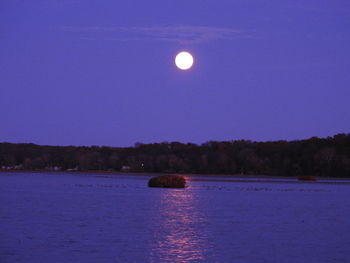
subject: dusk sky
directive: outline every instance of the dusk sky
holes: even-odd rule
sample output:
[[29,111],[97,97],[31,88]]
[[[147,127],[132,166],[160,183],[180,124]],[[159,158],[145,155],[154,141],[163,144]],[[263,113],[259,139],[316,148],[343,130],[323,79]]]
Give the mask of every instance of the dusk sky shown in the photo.
[[[126,1],[104,0],[0,0],[0,142],[27,142],[49,145],[90,145],[131,146],[138,142],[147,143],[169,141],[201,143],[212,140],[222,141],[244,139],[261,141],[305,139],[314,136],[323,137],[350,132],[350,0],[186,0]],[[194,66],[188,71],[179,70],[174,63],[175,55],[184,49],[194,56]]]

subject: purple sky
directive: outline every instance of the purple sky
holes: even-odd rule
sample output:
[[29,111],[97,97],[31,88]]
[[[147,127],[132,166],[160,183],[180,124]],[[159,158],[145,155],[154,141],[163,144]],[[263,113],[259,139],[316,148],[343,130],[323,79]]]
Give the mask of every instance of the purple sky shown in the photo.
[[[202,143],[211,140],[229,140],[242,139],[259,140],[300,139],[315,136],[323,137],[350,131],[350,0],[176,0],[137,1],[93,0],[1,0],[0,8],[0,141],[60,145],[95,145],[130,146],[137,142],[144,143],[170,141]],[[191,51],[196,65],[189,71],[181,71],[174,66],[174,56],[181,50]]]

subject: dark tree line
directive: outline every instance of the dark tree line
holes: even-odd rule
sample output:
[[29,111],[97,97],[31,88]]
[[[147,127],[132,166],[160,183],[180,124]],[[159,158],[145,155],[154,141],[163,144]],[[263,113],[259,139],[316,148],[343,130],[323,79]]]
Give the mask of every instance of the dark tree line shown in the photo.
[[50,169],[71,170],[104,170],[114,171],[127,170],[135,172],[153,172],[219,174],[254,174],[284,176],[308,175],[342,177],[350,177],[350,134],[339,134],[332,137],[324,138],[313,137],[306,140],[286,141],[254,142],[245,140],[227,141],[222,142],[212,141],[199,145],[190,143],[168,142],[148,144],[137,143],[134,147],[123,148],[94,146],[88,147],[60,146],[41,146],[33,144],[22,144],[0,143],[0,169],[17,169],[40,170]]

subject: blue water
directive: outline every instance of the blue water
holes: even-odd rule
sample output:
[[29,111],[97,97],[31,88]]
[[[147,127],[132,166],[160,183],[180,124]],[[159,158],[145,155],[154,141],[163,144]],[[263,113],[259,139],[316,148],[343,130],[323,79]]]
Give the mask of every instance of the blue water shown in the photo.
[[292,179],[287,180],[249,181],[244,182],[208,181],[190,181],[187,189],[160,189],[147,187],[148,176],[39,173],[0,173],[0,263],[25,262],[205,262],[292,262],[350,262],[350,181],[336,181],[332,183],[316,182],[297,182]]

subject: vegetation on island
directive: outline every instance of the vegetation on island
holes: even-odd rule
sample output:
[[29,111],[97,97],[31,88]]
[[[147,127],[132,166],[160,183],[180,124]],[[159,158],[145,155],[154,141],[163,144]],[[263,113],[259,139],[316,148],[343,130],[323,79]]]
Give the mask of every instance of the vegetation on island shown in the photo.
[[184,176],[178,175],[161,175],[163,176],[152,177],[148,182],[148,186],[151,187],[170,188],[185,188],[186,186],[186,180]]
[[226,141],[221,142],[211,141],[199,145],[191,143],[169,142],[146,144],[138,143],[133,147],[119,147],[95,146],[87,147],[65,146],[42,146],[31,144],[0,143],[0,169],[5,170],[23,169],[28,170],[57,170],[80,171],[96,170],[105,171],[120,171],[160,173],[189,173],[212,174],[239,174],[289,176],[311,175],[316,176],[339,177],[350,177],[350,134],[338,134],[332,137],[322,138],[313,137],[307,140],[255,142],[246,140]]

